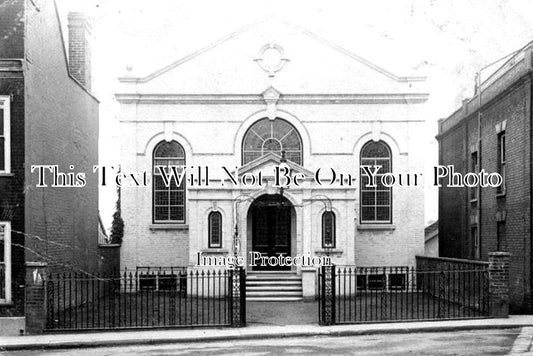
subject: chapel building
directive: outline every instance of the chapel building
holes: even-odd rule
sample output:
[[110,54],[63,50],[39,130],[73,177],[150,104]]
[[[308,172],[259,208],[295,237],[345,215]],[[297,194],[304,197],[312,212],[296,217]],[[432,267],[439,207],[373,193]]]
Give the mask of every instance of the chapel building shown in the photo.
[[[426,78],[417,76],[399,76],[303,28],[275,19],[267,19],[248,26],[145,76],[126,75],[120,78],[121,88],[116,97],[121,106],[120,123],[122,172],[153,172],[151,187],[123,187],[121,193],[122,215],[125,225],[121,254],[121,268],[140,272],[151,269],[161,270],[181,267],[196,268],[199,253],[205,256],[231,256],[235,253],[246,258],[246,274],[276,273],[298,280],[302,288],[276,296],[297,299],[315,297],[316,268],[297,266],[250,266],[249,253],[258,252],[265,256],[330,256],[335,265],[380,266],[415,266],[415,255],[424,253],[424,192],[422,176],[416,186],[384,186],[380,178],[387,174],[424,173],[424,104],[428,97],[423,86]],[[195,175],[180,184],[165,185],[163,174],[157,166],[186,165],[186,172]],[[290,176],[304,176],[299,186],[279,187],[274,184],[275,167],[290,170]],[[375,187],[369,187],[361,177],[360,165],[380,166]],[[246,179],[250,183],[261,172],[264,184],[233,184],[229,176]],[[314,178],[319,169],[322,185]],[[255,296],[276,297],[275,292]],[[337,175],[331,183],[332,168]],[[208,178],[204,167],[209,167]]]

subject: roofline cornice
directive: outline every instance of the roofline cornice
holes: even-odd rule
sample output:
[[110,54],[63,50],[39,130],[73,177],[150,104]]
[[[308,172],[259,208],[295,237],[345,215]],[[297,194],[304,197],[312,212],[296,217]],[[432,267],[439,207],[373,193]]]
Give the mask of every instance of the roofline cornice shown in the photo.
[[[426,102],[429,96],[429,93],[396,93],[392,94],[382,93],[376,94],[286,94],[281,96],[278,102],[278,104],[417,104]],[[138,103],[147,104],[264,104],[264,97],[260,94],[147,94],[119,93],[114,95],[118,102],[125,104],[134,104]]]

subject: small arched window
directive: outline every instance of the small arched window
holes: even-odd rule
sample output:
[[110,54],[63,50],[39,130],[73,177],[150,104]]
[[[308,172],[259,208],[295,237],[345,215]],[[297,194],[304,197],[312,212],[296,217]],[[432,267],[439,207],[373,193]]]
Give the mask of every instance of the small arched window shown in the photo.
[[222,217],[221,213],[217,211],[214,211],[209,214],[208,219],[208,243],[209,248],[222,248]]
[[322,246],[325,247],[334,248],[336,244],[336,222],[335,215],[333,211],[325,211],[322,215]]
[[384,186],[381,180],[383,175],[392,172],[392,161],[391,152],[387,144],[382,141],[377,142],[371,141],[364,145],[361,151],[360,162],[360,166],[371,166],[372,173],[376,169],[372,166],[381,166],[376,175],[375,182],[376,186],[372,188],[370,178],[361,167],[360,192],[360,219],[361,223],[392,223],[392,188]]
[[295,163],[302,165],[302,140],[296,128],[288,122],[279,118],[272,120],[268,118],[263,118],[254,123],[245,133],[242,145],[242,163],[246,164],[269,153],[274,153],[280,157],[284,151],[286,159]]
[[[183,178],[180,184],[177,184],[178,178],[176,175],[181,174],[186,163],[185,152],[183,148],[178,142],[174,141],[169,142],[163,141],[158,144],[155,148],[153,154],[153,223],[185,223],[185,219],[186,215],[185,210],[186,205],[185,194],[185,178]],[[159,168],[165,172],[165,176],[163,177]],[[165,177],[169,185],[165,185]],[[173,173],[176,179],[171,179]]]

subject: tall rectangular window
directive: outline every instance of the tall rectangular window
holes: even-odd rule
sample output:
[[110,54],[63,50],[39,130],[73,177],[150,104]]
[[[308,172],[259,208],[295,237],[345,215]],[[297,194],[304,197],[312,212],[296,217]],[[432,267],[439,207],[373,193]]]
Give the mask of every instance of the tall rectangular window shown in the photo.
[[497,193],[505,193],[506,181],[506,136],[505,131],[498,134],[498,148],[497,167],[498,173],[502,176],[503,180],[502,184],[497,188]]
[[208,246],[211,248],[222,248],[222,217],[221,213],[217,211],[212,211],[208,216]]
[[[185,177],[178,186],[177,179],[170,179],[170,175],[172,171],[171,167],[175,166],[177,174],[182,174],[184,168],[178,168],[186,165],[186,161],[185,152],[182,146],[177,142],[173,141],[168,142],[162,141],[155,147],[153,155],[153,223],[185,223],[186,213],[186,199],[185,195],[186,191],[185,182]],[[159,166],[170,180],[168,186],[165,183],[159,168]]]
[[336,224],[335,220],[335,215],[333,211],[325,211],[322,216],[322,246],[325,248],[334,248],[336,243],[335,232]]
[[4,222],[0,221],[0,303],[11,303],[11,227],[10,222]]
[[10,142],[10,96],[0,96],[0,173],[10,173],[11,168],[10,165],[10,155],[11,151]]
[[[392,172],[392,154],[387,144],[381,141],[378,142],[370,141],[363,146],[360,155],[361,176],[360,183],[360,220],[362,224],[367,223],[392,223],[392,188],[383,184],[382,179],[383,175]],[[377,171],[375,185],[376,186],[372,186],[371,178],[362,167],[369,166],[372,171],[378,167],[381,168]]]
[[[479,172],[478,157],[478,152],[477,151],[471,153],[470,171],[477,174]],[[478,186],[469,188],[470,190],[470,200],[473,201],[478,199],[479,188],[479,184]]]

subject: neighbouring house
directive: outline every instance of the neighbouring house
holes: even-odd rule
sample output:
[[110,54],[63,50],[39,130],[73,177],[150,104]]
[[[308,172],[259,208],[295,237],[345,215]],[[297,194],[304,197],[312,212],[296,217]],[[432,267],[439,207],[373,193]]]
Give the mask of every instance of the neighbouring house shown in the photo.
[[439,192],[439,254],[444,257],[487,260],[489,251],[505,251],[511,254],[510,264],[511,312],[533,312],[531,293],[533,281],[532,237],[531,233],[532,195],[532,113],[532,42],[505,60],[502,66],[480,83],[477,79],[474,98],[464,100],[462,107],[447,118],[439,121],[439,165],[453,165],[456,173],[465,174],[469,172],[478,173],[484,170],[489,173],[496,172],[503,176],[503,184],[497,187],[450,187],[444,183]]
[[[170,269],[177,266],[195,267],[198,253],[216,258],[236,254],[245,258],[248,277],[261,274],[266,269],[280,280],[290,275],[300,283],[300,288],[254,293],[248,289],[248,300],[315,298],[316,268],[252,265],[248,254],[255,251],[264,257],[289,256],[330,256],[337,265],[380,266],[414,266],[415,255],[424,253],[424,222],[423,189],[422,185],[386,187],[380,179],[388,173],[422,172],[424,159],[423,140],[415,139],[424,134],[425,77],[399,76],[297,25],[270,18],[252,24],[150,73],[137,75],[132,67],[127,75],[120,78],[121,88],[116,97],[121,107],[120,123],[122,172],[154,172],[151,187],[123,188],[121,206],[125,229],[121,250],[121,268],[140,271],[146,268]],[[179,184],[166,185],[157,166],[184,165],[195,176]],[[305,176],[300,186],[291,185],[287,190],[276,187],[273,178],[275,167],[288,168],[293,176],[299,174]],[[379,165],[378,184],[369,188],[366,172],[360,180],[360,165]],[[250,180],[262,173],[263,185],[232,184],[229,174]],[[320,184],[313,178],[319,168],[322,179],[331,178],[331,167],[337,175],[333,182]],[[204,168],[209,166],[209,178]]]
[[424,256],[435,257],[439,257],[439,240],[438,221],[432,223],[425,228],[425,249]]
[[96,178],[87,173],[87,184],[84,188],[51,187],[51,175],[47,170],[47,187],[37,187],[38,181],[37,171],[31,172],[32,165],[57,165],[61,172],[92,172],[92,166],[98,162],[98,101],[91,93],[91,78],[88,24],[83,15],[75,13],[69,15],[69,54],[66,50],[55,1],[0,0],[0,325],[10,324],[10,331],[0,327],[0,333],[18,332],[24,330],[25,262],[39,261],[47,263],[50,272],[86,271],[94,272],[102,268],[103,259],[98,256],[98,190]]

